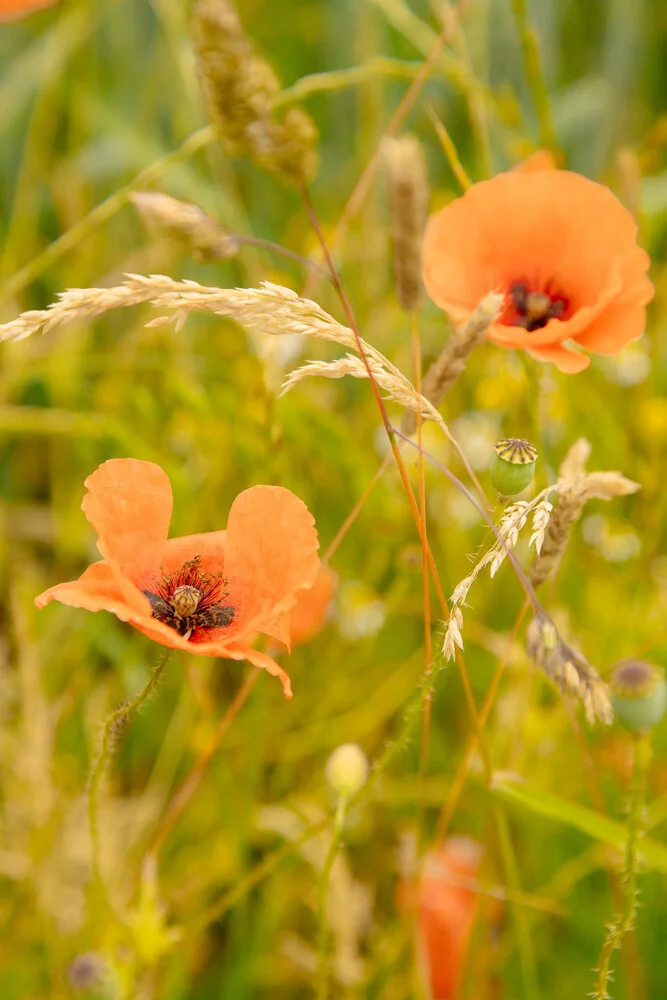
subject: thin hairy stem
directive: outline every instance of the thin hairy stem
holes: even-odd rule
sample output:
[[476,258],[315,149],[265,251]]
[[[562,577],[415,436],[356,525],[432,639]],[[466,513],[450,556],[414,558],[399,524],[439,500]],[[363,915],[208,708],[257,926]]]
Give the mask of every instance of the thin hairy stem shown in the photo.
[[337,856],[340,845],[348,800],[346,796],[341,796],[336,810],[330,844],[319,880],[317,916],[318,928],[317,961],[317,977],[316,990],[317,1000],[326,1000],[328,993],[328,973],[329,969],[328,950],[327,899],[331,872]]
[[99,798],[100,784],[107,764],[113,753],[115,739],[120,735],[132,716],[151,695],[155,689],[173,650],[167,649],[156,667],[152,668],[150,676],[146,684],[139,694],[131,701],[122,703],[107,716],[103,724],[100,748],[92,768],[89,782],[88,801],[88,813],[91,844],[93,877],[98,887],[103,888],[103,882],[100,861]]
[[623,878],[621,911],[607,929],[607,933],[600,953],[595,991],[592,995],[593,1000],[611,1000],[611,995],[608,991],[611,974],[611,962],[614,950],[620,947],[624,937],[634,926],[638,902],[637,875],[639,856],[639,841],[642,830],[642,815],[644,806],[648,767],[651,754],[650,733],[634,736],[634,759],[628,818],[628,832],[626,844]]

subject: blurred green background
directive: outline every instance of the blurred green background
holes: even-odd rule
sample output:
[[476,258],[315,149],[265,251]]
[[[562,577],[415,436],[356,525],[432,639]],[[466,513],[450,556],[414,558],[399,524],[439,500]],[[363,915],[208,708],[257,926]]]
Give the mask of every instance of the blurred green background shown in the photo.
[[[102,816],[104,867],[114,906],[109,912],[91,892],[85,792],[101,722],[109,709],[141,688],[160,651],[117,619],[53,605],[38,615],[32,598],[53,583],[76,577],[96,555],[94,535],[80,509],[84,478],[109,456],[156,460],[169,474],[175,494],[173,535],[223,528],[234,495],[256,482],[286,485],[308,503],[325,548],[377,469],[387,446],[369,385],[355,380],[308,381],[278,400],[281,379],[304,358],[338,356],[335,346],[264,338],[216,317],[191,317],[182,331],[143,326],[154,314],[142,307],[3,346],[0,373],[0,996],[28,1000],[75,996],[66,971],[76,956],[95,951],[114,969],[102,995],[173,1000],[312,996],[318,883],[328,836],[292,851],[220,916],[205,914],[279,846],[332,813],[324,765],[335,746],[354,739],[374,761],[400,733],[424,668],[421,553],[396,470],[386,473],[331,561],[341,582],[329,624],[287,661],[296,697],[287,704],[275,679],[263,676],[226,737],[195,796],[162,847],[155,872],[141,863],[153,831],[249,668],[245,664],[174,656],[158,693],[129,727],[105,783]],[[557,142],[569,167],[610,185],[638,217],[656,288],[646,336],[615,359],[595,358],[585,373],[571,377],[489,344],[477,351],[442,409],[484,485],[491,448],[500,435],[528,436],[540,447],[537,486],[545,486],[577,436],[592,441],[591,468],[618,469],[643,485],[634,498],[586,507],[558,580],[543,596],[553,619],[605,676],[618,658],[640,655],[665,665],[667,373],[665,242],[667,238],[667,6],[659,0],[533,0],[527,16],[537,33]],[[317,256],[316,243],[297,193],[246,160],[230,159],[216,142],[161,162],[206,123],[188,29],[189,5],[175,0],[70,1],[0,28],[0,321],[48,304],[62,288],[116,284],[124,272],[163,273],[224,287],[274,281],[301,289],[301,266],[251,247],[229,262],[202,265],[148,235],[127,197],[128,185],[195,201],[227,226]],[[476,1000],[525,997],[532,951],[542,1000],[586,996],[612,907],[606,867],[618,868],[618,852],[578,828],[566,805],[573,802],[623,821],[631,760],[630,738],[619,729],[592,732],[566,710],[560,697],[531,669],[517,641],[486,734],[493,766],[525,777],[528,803],[506,805],[522,889],[560,907],[518,906],[530,944],[521,946],[513,913],[483,895],[461,996]],[[440,30],[441,4],[411,0],[244,0],[238,7],[246,30],[320,129],[320,167],[311,195],[328,235],[394,111]],[[417,996],[409,927],[396,906],[400,845],[420,825],[427,844],[472,728],[458,674],[451,666],[436,681],[427,782],[418,783],[419,719],[373,791],[349,816],[334,908],[333,945],[352,949],[346,975],[334,962],[331,996],[388,1000]],[[434,134],[429,109],[445,122],[466,170],[475,181],[515,163],[542,143],[511,0],[472,0],[461,4],[460,25],[407,121],[427,149],[434,208],[461,193]],[[364,337],[411,375],[410,330],[393,292],[385,178],[381,171],[336,253]],[[665,865],[644,865],[637,930],[627,941],[612,990],[615,1000],[657,1000],[667,994]],[[479,704],[523,599],[509,566],[475,586],[465,624],[466,666]],[[427,469],[429,535],[447,594],[464,575],[486,534],[477,516],[436,470]],[[451,828],[485,844],[481,877],[496,886],[506,882],[491,811],[496,798],[473,765]],[[648,790],[651,837],[663,839],[667,815],[667,736],[657,728]],[[428,304],[419,319],[424,357],[436,356],[447,329],[441,313]],[[428,426],[425,445],[462,473],[441,435]],[[321,282],[311,295],[338,318],[342,315],[332,290]],[[549,791],[562,799],[552,816],[539,815],[539,795]],[[443,630],[434,600],[435,649]]]

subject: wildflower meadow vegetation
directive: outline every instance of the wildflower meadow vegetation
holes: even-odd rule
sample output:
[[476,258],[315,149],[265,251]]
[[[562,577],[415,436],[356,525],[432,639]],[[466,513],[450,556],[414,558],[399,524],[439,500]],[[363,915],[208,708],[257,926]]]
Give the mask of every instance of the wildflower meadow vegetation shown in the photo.
[[655,0],[0,0],[0,997],[10,1000],[302,1000],[663,1000],[667,995],[667,681],[667,399],[667,70],[667,6]]

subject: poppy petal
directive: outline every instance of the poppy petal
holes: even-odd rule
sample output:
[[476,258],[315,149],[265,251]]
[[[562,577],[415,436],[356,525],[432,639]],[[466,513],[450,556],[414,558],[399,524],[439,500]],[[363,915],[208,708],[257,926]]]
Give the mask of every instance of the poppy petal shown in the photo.
[[0,0],[0,22],[17,20],[44,8],[55,5],[60,0]]
[[512,171],[528,174],[544,170],[554,170],[559,169],[553,153],[545,149],[539,149],[534,151],[522,161],[512,167]]
[[642,275],[640,280],[622,296],[616,297],[576,338],[576,342],[592,352],[605,355],[616,355],[629,343],[640,338],[645,331],[646,321],[646,312],[644,307],[652,297],[653,287],[646,275]]
[[241,660],[246,660],[256,666],[267,670],[268,673],[279,678],[281,682],[285,698],[291,699],[293,696],[289,675],[283,670],[275,660],[266,654],[253,648],[240,645],[227,647],[225,655],[231,658]]
[[89,491],[82,503],[82,509],[98,534],[98,548],[105,558],[116,565],[121,575],[139,586],[156,571],[160,564],[167,536],[172,508],[172,492],[167,475],[160,467],[152,463],[133,459],[111,459],[100,466],[84,483]]
[[572,351],[561,345],[553,345],[528,350],[527,353],[538,360],[553,363],[561,372],[573,374],[585,370],[590,364],[590,358],[585,354]]
[[[570,339],[597,353],[617,353],[644,330],[646,306],[654,292],[647,275],[649,257],[636,243],[637,228],[635,219],[609,189],[573,172],[554,170],[542,159],[475,185],[460,197],[430,218],[423,244],[423,277],[430,298],[458,324],[468,319],[483,296],[493,289],[509,294],[501,322],[492,325],[487,338],[504,346],[522,349],[545,361],[551,355],[564,371],[582,370],[584,362],[553,348]],[[509,292],[519,283],[564,302],[565,316],[551,318],[540,328],[529,331],[516,322],[516,310]]]
[[174,630],[153,618],[135,616],[129,621],[132,625],[152,640],[173,649],[178,649],[196,655],[237,660],[246,660],[254,665],[265,669],[271,674],[279,678],[286,698],[292,698],[291,682],[288,674],[269,656],[247,645],[233,641],[233,637],[228,640],[194,643],[186,639]]
[[182,569],[185,563],[196,558],[200,558],[202,571],[211,575],[224,574],[224,569],[226,538],[226,530],[197,534],[168,539],[163,549],[160,570],[163,575],[167,576]]
[[118,582],[111,568],[106,563],[98,562],[89,567],[78,580],[56,585],[50,588],[35,598],[35,606],[42,608],[54,600],[69,606],[83,608],[94,612],[105,610],[115,614],[121,621],[130,621],[139,614],[145,614],[150,608],[148,601],[133,587],[131,591],[126,587],[122,587]]
[[232,505],[228,520],[226,547],[226,576],[231,603],[236,607],[239,629],[265,631],[289,647],[289,621],[282,614],[290,611],[296,601],[297,592],[311,586],[317,574],[320,563],[317,551],[319,545],[313,519],[303,502],[288,490],[271,486],[255,486],[239,494]]
[[336,589],[337,577],[327,564],[322,564],[312,587],[299,593],[296,602],[290,616],[290,627],[292,646],[302,644],[310,641],[325,625],[328,611]]

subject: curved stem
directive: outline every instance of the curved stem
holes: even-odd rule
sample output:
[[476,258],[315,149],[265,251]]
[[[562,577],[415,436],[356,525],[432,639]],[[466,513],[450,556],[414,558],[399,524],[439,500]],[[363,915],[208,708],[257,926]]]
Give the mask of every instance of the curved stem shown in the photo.
[[174,824],[198,788],[207,767],[239,712],[256,684],[261,672],[261,668],[255,667],[248,675],[224,714],[221,718],[211,739],[196,761],[188,775],[169,803],[151,843],[147,854],[157,854]]
[[[476,509],[499,541],[503,543],[507,551],[507,556],[525,592],[527,598],[532,605],[535,611],[548,617],[538,597],[532,584],[510,548],[503,541],[500,531],[493,521],[488,512],[478,500],[458,478],[455,474],[424,449],[420,449],[426,458],[434,464],[470,502]],[[415,442],[396,428],[392,428],[392,433],[415,448],[419,447]]]
[[103,887],[103,882],[100,863],[99,800],[99,789],[106,765],[114,750],[115,738],[121,734],[133,714],[152,694],[172,653],[172,649],[167,648],[157,667],[152,668],[149,680],[141,691],[133,700],[122,703],[107,716],[103,725],[100,749],[91,771],[88,796],[88,812],[92,857],[92,868],[94,881],[99,887]]

